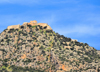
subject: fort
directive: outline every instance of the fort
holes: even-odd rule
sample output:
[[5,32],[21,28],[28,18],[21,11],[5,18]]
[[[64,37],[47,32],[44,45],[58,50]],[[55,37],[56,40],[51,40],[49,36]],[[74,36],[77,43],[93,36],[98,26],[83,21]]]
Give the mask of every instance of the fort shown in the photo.
[[[37,23],[37,21],[36,20],[32,20],[34,21],[30,21],[28,24],[28,22],[24,22],[23,25],[31,25],[32,26],[39,25],[43,27],[47,26],[46,30],[47,29],[53,30],[52,29],[47,23]],[[16,29],[20,28],[20,25],[11,25],[13,26],[8,26],[7,28],[8,30],[13,28]]]
[[20,27],[19,23],[18,25],[14,25],[10,26],[7,27],[8,30],[13,28],[16,29],[20,28]]
[[53,30],[52,29],[47,23],[37,23],[37,21],[35,20],[31,21],[30,20],[30,24],[29,22],[28,25],[35,26],[35,25],[39,25],[43,27],[47,26],[47,29]]

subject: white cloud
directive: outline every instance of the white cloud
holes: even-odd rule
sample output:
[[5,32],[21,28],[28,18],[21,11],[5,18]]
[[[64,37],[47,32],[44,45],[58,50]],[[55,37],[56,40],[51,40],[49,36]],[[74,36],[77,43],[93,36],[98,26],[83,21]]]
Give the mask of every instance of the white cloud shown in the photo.
[[76,36],[80,36],[89,35],[95,35],[100,34],[100,27],[98,27],[91,25],[83,25],[85,24],[79,25],[78,24],[73,26],[68,26],[61,28],[57,29],[59,28],[55,29],[55,30],[59,32],[59,33],[63,35],[66,34],[71,34],[74,33],[72,34],[76,33],[75,37]]

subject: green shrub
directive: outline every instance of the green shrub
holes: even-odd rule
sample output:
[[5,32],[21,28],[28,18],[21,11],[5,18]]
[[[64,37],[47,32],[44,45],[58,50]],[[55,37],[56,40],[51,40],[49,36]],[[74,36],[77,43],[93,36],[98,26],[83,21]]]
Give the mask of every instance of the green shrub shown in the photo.
[[81,52],[82,53],[83,52],[77,51],[78,56]]
[[73,56],[73,53],[70,53],[70,56]]
[[28,28],[33,27],[31,25],[27,25],[27,27],[30,27]]
[[23,33],[23,36],[27,36],[27,33]]
[[19,35],[23,33],[22,31],[19,31]]
[[44,34],[46,34],[46,31],[44,31]]
[[43,54],[44,57],[46,55],[44,50],[43,49],[41,53]]
[[56,35],[56,33],[54,31],[53,33]]
[[13,59],[16,61],[17,61],[17,58]]
[[66,61],[66,58],[62,57],[60,57],[58,58],[62,61]]
[[85,44],[85,46],[89,44],[85,43],[84,46]]
[[75,62],[77,63],[75,64],[79,66],[79,63]]
[[91,63],[93,61],[90,59],[87,58],[89,57],[84,57],[84,60],[87,62]]
[[33,36],[34,35],[37,33],[33,32]]
[[33,26],[31,27],[33,28],[37,26],[37,25]]
[[41,63],[43,62],[37,61],[38,66],[39,64],[43,64]]
[[11,41],[10,39],[7,39],[6,41],[8,44],[10,40]]
[[31,60],[27,58],[24,62],[24,60],[21,61],[27,64],[30,62],[31,62]]
[[[24,68],[20,66],[18,66],[18,67],[14,65],[8,66],[7,67],[3,65],[0,69],[0,70],[4,71],[2,72],[27,72],[25,71],[34,72],[46,72],[43,70],[39,70],[41,69],[36,70],[35,68],[31,68],[30,66],[30,68],[26,67]],[[2,70],[2,69],[3,69],[4,70]]]
[[2,66],[2,69],[6,69],[6,66]]
[[42,46],[38,49],[44,49],[44,47]]
[[7,66],[6,70],[8,71],[12,71],[12,67],[11,69],[10,66]]
[[9,59],[4,59],[4,63],[5,62],[9,61]]
[[42,30],[39,31],[42,32]]

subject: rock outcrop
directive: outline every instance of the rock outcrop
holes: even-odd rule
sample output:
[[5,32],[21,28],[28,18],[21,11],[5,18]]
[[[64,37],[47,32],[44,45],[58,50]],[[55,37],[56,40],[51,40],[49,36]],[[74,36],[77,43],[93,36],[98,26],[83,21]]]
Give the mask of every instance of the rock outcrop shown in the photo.
[[79,41],[77,40],[73,39],[70,41]]

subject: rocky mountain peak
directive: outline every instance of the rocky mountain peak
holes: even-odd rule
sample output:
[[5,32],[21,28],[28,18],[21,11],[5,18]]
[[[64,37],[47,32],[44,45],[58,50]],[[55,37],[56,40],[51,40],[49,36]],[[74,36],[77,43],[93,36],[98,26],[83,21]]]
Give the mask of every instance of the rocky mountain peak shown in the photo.
[[[97,50],[93,47],[91,47],[86,43],[78,42],[78,40],[73,40],[75,39],[68,38],[64,36],[54,32],[48,24],[44,23],[37,23],[36,19],[35,21],[25,22],[21,25],[16,25],[8,26],[0,35],[0,70],[4,70],[10,72],[8,71],[14,72],[15,70],[16,69],[16,72],[19,69],[23,72],[27,71],[31,72],[33,71],[46,72],[68,72],[78,72],[76,71],[87,72],[85,71],[89,72],[94,71],[94,72],[99,71],[100,61],[100,55]],[[9,68],[10,66],[10,70]]]

